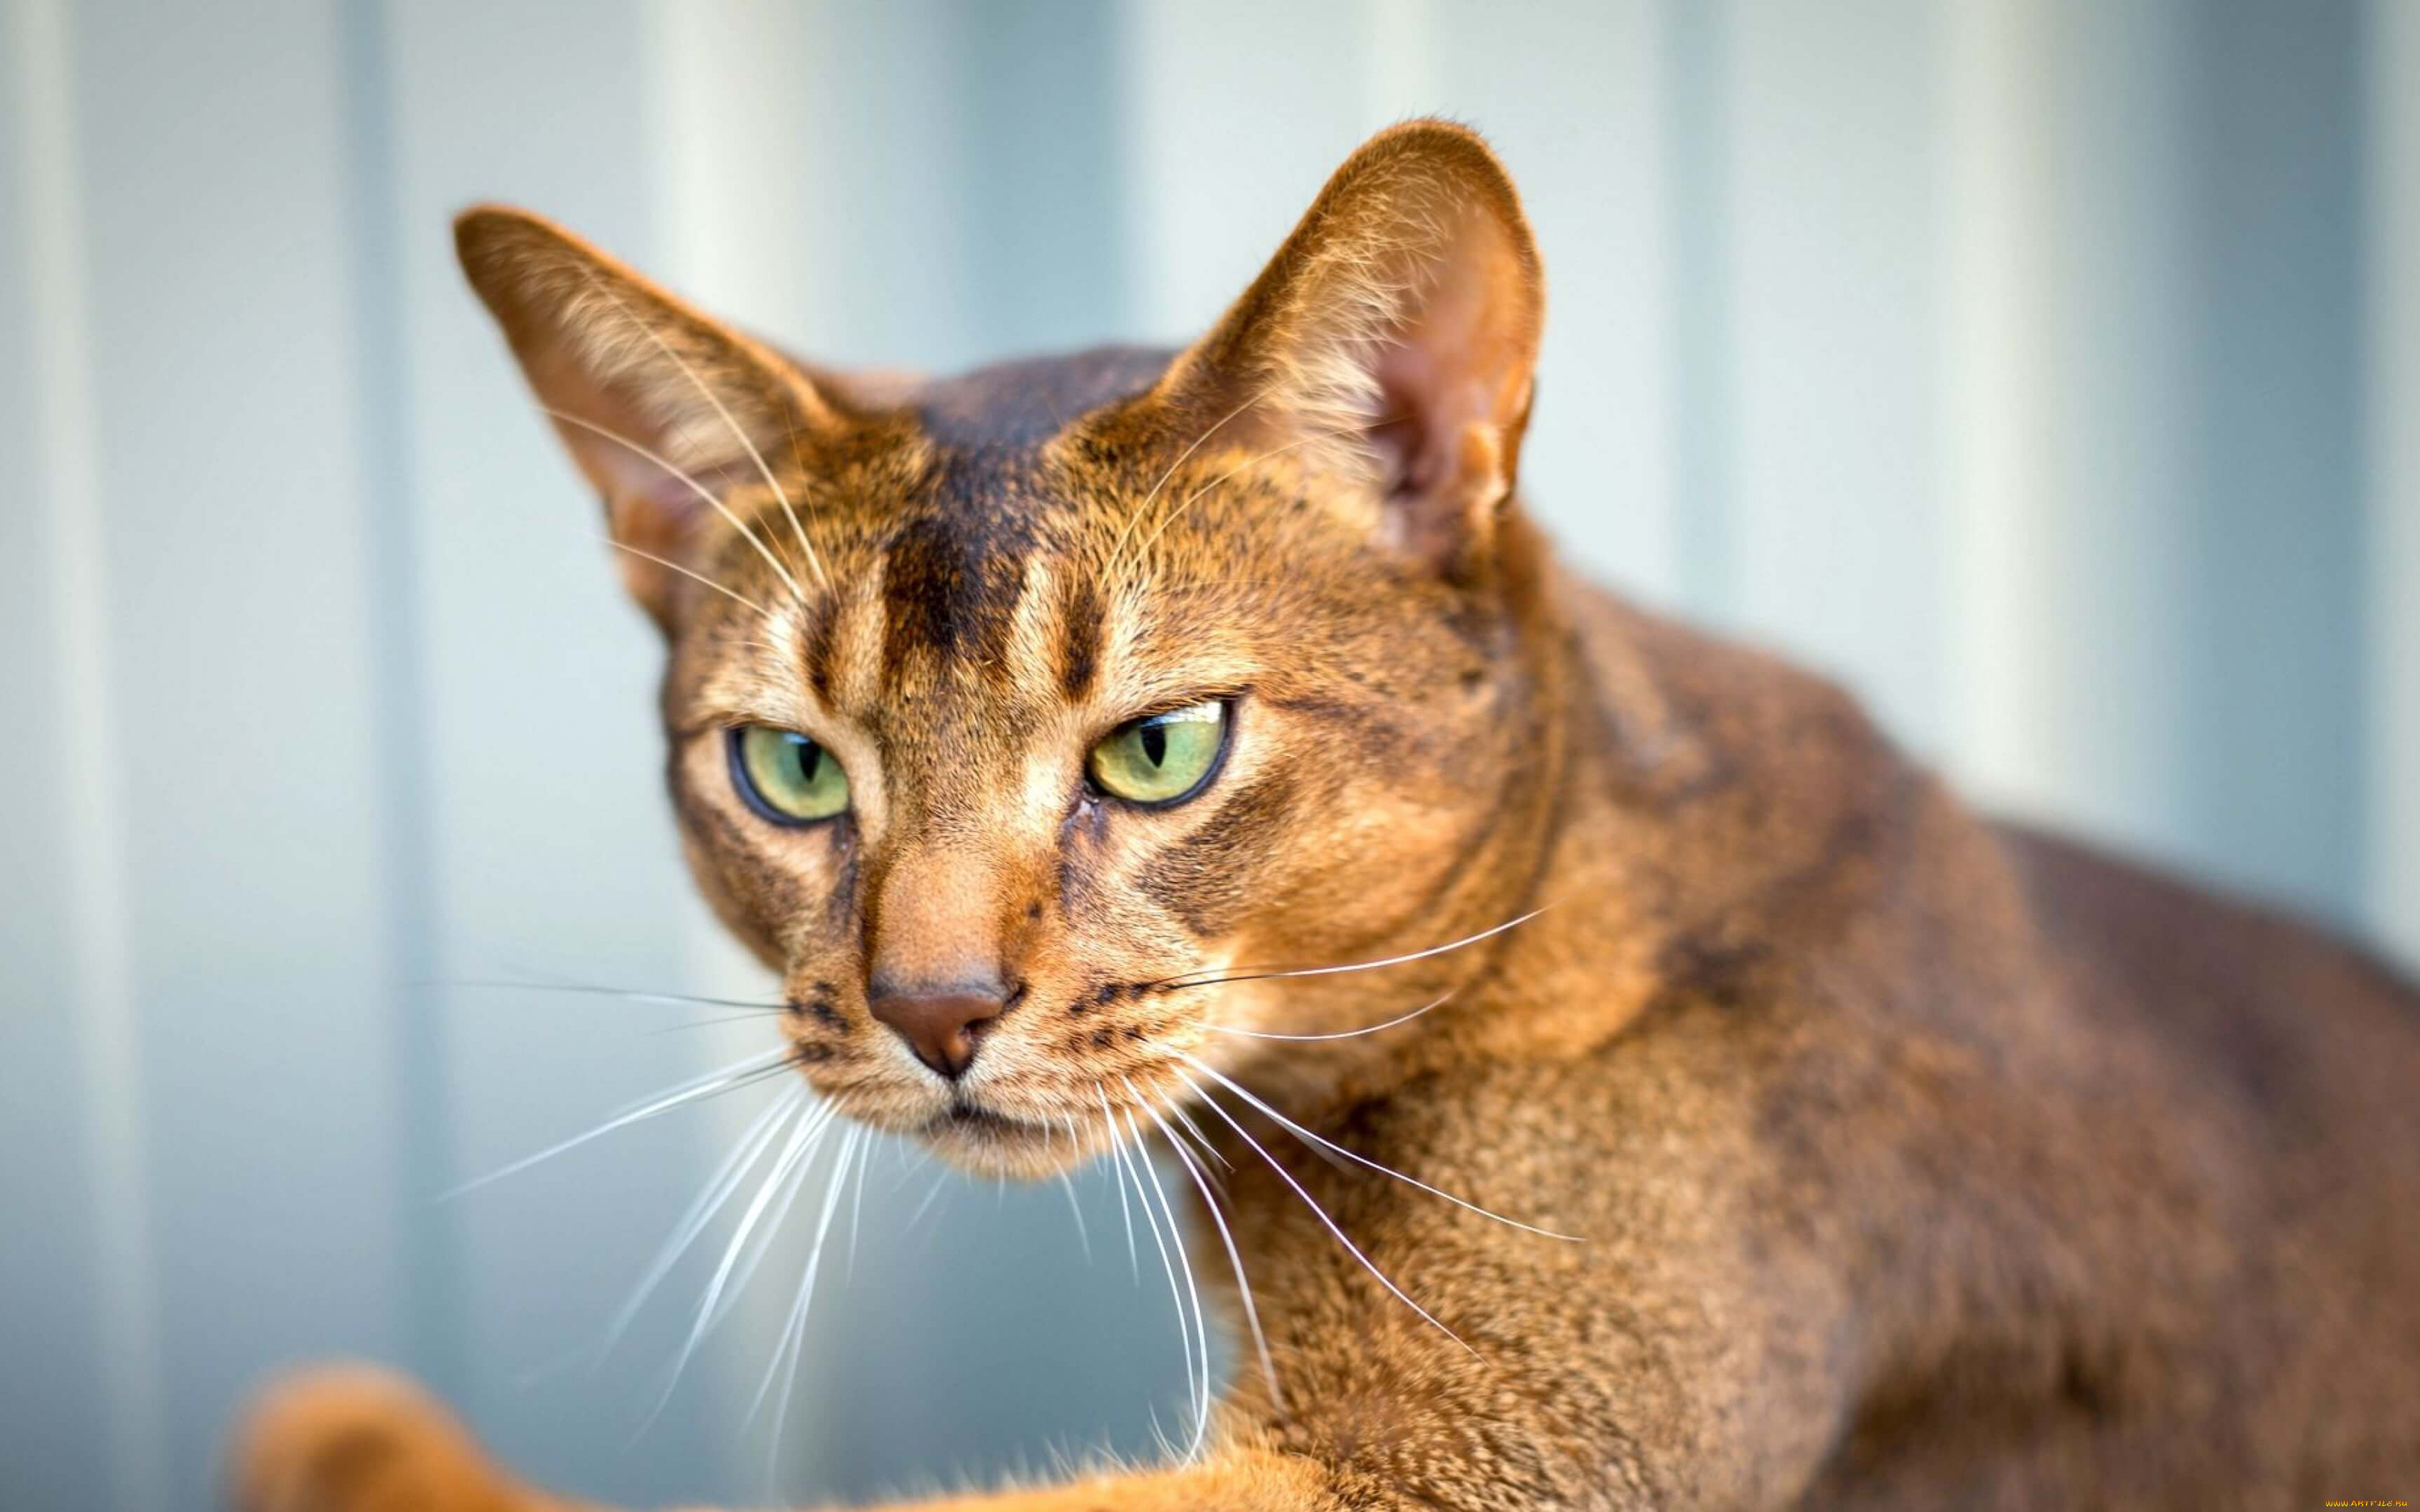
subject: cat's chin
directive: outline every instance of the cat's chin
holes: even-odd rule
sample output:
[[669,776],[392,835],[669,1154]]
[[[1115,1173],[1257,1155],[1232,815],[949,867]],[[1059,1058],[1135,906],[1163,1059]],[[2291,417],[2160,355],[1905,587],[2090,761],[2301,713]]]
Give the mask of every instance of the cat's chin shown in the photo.
[[959,1103],[939,1113],[914,1131],[917,1138],[936,1155],[955,1165],[977,1174],[1030,1180],[1047,1179],[1068,1167],[1076,1154],[1063,1132],[971,1104]]

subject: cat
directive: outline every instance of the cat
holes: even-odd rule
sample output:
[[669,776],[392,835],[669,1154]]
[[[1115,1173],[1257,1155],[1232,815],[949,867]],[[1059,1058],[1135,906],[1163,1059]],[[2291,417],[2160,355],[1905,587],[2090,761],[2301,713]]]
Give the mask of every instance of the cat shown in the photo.
[[[2306,1507],[2420,1489],[2420,994],[2314,929],[1971,813],[1824,681],[1634,609],[1567,576],[1515,499],[1544,301],[1537,250],[1511,178],[1471,131],[1427,119],[1384,131],[1345,162],[1257,280],[1198,345],[1016,363],[936,382],[858,378],[783,357],[527,212],[483,207],[458,221],[459,259],[606,512],[627,589],[664,633],[669,788],[690,865],[720,917],[784,983],[786,1062],[848,1120],[908,1135],[970,1169],[1032,1178],[1151,1143],[1225,1183],[1192,1256],[1246,1347],[1197,1456],[940,1506],[986,1509]],[[360,1369],[307,1376],[269,1395],[237,1447],[237,1500],[251,1509],[567,1506],[511,1478],[408,1383]]]

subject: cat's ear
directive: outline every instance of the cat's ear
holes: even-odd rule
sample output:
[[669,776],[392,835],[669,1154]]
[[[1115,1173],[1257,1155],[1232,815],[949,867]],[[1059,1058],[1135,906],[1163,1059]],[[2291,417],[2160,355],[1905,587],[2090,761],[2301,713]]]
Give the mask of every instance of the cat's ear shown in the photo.
[[739,332],[706,316],[560,227],[515,208],[479,206],[455,221],[457,251],[469,281],[502,328],[532,388],[579,467],[601,495],[628,588],[659,625],[671,628],[688,559],[713,493],[762,477],[768,466],[839,424],[831,405],[795,365]]
[[1300,451],[1362,477],[1384,496],[1387,531],[1404,548],[1450,571],[1485,548],[1512,496],[1543,319],[1544,284],[1533,239],[1509,175],[1477,133],[1449,122],[1418,119],[1378,133],[1338,170],[1264,270],[1205,339],[1182,357],[1161,384],[1160,396],[1233,441]]

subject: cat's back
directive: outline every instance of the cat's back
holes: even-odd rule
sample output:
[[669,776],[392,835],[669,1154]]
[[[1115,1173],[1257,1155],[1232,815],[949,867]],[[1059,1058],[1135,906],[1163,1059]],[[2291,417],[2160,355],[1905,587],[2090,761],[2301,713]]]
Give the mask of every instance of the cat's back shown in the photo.
[[2277,1158],[2332,1155],[2344,1162],[2340,1180],[2397,1167],[2420,1193],[2420,989],[2359,947],[2303,919],[2228,897],[2040,829],[2002,823],[1992,826],[2024,898],[2047,962],[2090,1019],[2141,1034],[2163,1048],[2187,1077],[2216,1093],[2249,1130],[2263,1131]]
[[[1708,1044],[1736,1043],[1766,1127],[1793,1108],[1840,1106],[1912,1064],[1935,1075],[1858,1133],[1819,1122],[1800,1141],[1821,1157],[1786,1165],[1792,1188],[1827,1191],[1871,1230],[1919,1233],[1993,1262],[1958,1283],[1999,1300],[1935,1313],[1901,1300],[1880,1304],[1914,1360],[2067,1358],[2089,1383],[2053,1406],[2061,1428],[1988,1446],[1933,1422],[1938,1461],[1877,1477],[1843,1462],[1807,1504],[1946,1505],[1944,1486],[2001,1488],[1964,1504],[2056,1505],[2066,1490],[2138,1484],[2152,1505],[2195,1486],[2257,1505],[2357,1492],[2313,1477],[2420,1473],[2408,1410],[2420,1386],[2420,990],[2366,951],[2313,925],[2037,830],[1982,821],[1894,748],[1837,687],[1776,656],[1720,641],[1584,589],[1574,596],[1598,698],[1616,708],[1598,744],[1627,743],[1678,772],[1624,798],[1707,818],[1687,854],[1711,858],[1728,922],[1677,960],[1730,965],[1733,990],[1690,1019]],[[1962,1396],[1920,1366],[1901,1384],[1919,1400],[1956,1400],[1980,1419],[2041,1404]],[[1976,1334],[1978,1316],[2001,1316],[2014,1335]],[[1947,1170],[1947,1184],[1906,1173]]]
[[2102,1130],[2165,1147],[2159,1163],[2184,1189],[2122,1192],[2098,1226],[2103,1325],[2121,1337],[2141,1319],[2169,1318],[2166,1343],[2137,1359],[2149,1396],[2175,1405],[2202,1401],[2195,1416],[2227,1446],[2203,1458],[2229,1468],[2249,1505],[2278,1496],[2348,1496],[2347,1478],[2420,1473],[2420,1436],[2410,1432],[2410,1403],[2420,1399],[2420,992],[2371,955],[2321,929],[2033,829],[1993,826],[2026,902],[2045,962],[2072,1018],[2109,1062],[2105,1096],[2141,1103],[2091,1114],[2068,1137],[2087,1141]]

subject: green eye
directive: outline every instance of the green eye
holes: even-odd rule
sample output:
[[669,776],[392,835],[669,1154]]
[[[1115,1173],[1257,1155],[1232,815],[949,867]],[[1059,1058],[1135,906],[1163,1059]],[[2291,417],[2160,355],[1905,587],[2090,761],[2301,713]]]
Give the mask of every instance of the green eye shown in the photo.
[[1166,805],[1187,797],[1206,783],[1218,764],[1225,741],[1228,705],[1217,700],[1139,719],[1120,728],[1092,748],[1087,768],[1095,786],[1111,795],[1139,805]]
[[846,775],[832,753],[801,733],[762,726],[746,726],[732,731],[730,748],[735,785],[757,813],[777,823],[798,825],[831,818],[848,810],[850,795]]

